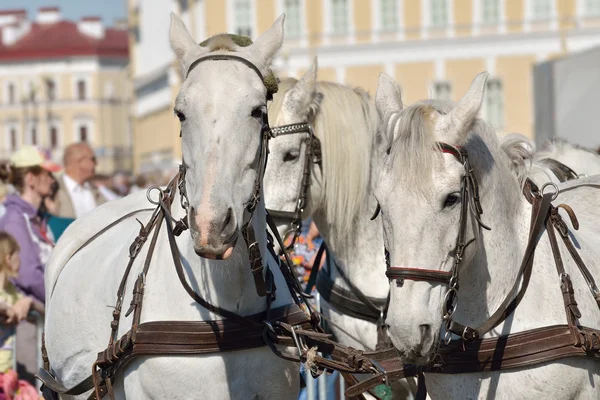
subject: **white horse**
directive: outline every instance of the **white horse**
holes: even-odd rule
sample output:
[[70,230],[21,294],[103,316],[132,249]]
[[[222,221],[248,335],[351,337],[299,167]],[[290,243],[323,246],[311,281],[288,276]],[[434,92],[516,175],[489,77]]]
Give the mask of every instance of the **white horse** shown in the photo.
[[[600,156],[593,151],[562,141],[555,140],[547,144],[545,150],[534,153],[534,162],[539,165],[545,165],[551,168],[554,160],[566,166],[577,176],[590,176],[600,174]],[[558,165],[559,172],[562,168]]]
[[545,150],[536,152],[534,143],[522,134],[510,134],[501,138],[501,145],[513,162],[513,167],[518,174],[525,174],[539,186],[547,182],[558,184],[565,181],[582,177],[600,174],[600,156],[592,151],[564,141],[555,140],[548,143]]
[[[487,74],[483,73],[475,78],[467,94],[457,104],[428,100],[403,108],[399,87],[385,73],[380,76],[375,105],[384,119],[377,181],[374,194],[380,203],[386,243],[392,266],[448,272],[452,266],[461,210],[461,183],[465,168],[453,155],[439,150],[436,143],[442,142],[465,150],[479,185],[483,221],[492,230],[482,232],[472,216],[467,220],[466,241],[475,236],[477,245],[468,246],[459,268],[458,307],[452,319],[466,325],[479,326],[499,307],[515,281],[528,239],[531,207],[522,194],[520,182],[511,170],[511,161],[502,148],[491,126],[476,117],[482,102]],[[432,399],[587,399],[598,398],[600,379],[600,363],[587,359],[572,358],[521,369],[455,375],[425,374],[428,392]],[[391,339],[404,362],[423,364],[433,360],[439,345],[446,285],[407,279],[391,283],[391,301],[388,319]],[[566,323],[565,310],[554,260],[546,232],[537,245],[531,282],[519,306],[508,318],[484,337],[495,336]],[[600,251],[598,247],[600,236],[600,177],[578,179],[559,186],[562,191],[555,202],[570,204],[580,221],[579,231],[573,230],[569,218],[561,211],[579,250],[593,276],[600,278]],[[559,240],[565,268],[572,278],[577,302],[582,313],[581,325],[600,329],[600,312],[572,258]]]
[[[178,17],[171,15],[170,41],[185,77],[175,104],[175,112],[181,121],[183,157],[185,167],[190,229],[177,238],[177,245],[191,286],[210,303],[241,315],[250,315],[266,310],[265,299],[257,296],[249,266],[247,249],[242,239],[234,241],[244,220],[245,203],[250,199],[257,176],[264,115],[267,111],[265,86],[253,68],[238,60],[226,59],[202,61],[185,76],[193,61],[209,54],[226,54],[240,57],[256,66],[264,76],[268,73],[271,60],[282,44],[284,15],[250,47],[239,47],[224,35],[212,38],[205,47],[200,47],[192,38]],[[110,203],[77,220],[63,235],[47,268],[46,283],[47,296],[46,345],[50,363],[59,380],[68,388],[88,377],[98,352],[104,350],[109,340],[112,307],[115,303],[116,291],[128,260],[129,246],[140,229],[134,218],[127,219],[74,254],[76,249],[104,226],[131,211],[151,207],[144,193],[137,193],[124,199]],[[116,376],[115,397],[134,399],[296,399],[299,388],[299,366],[276,357],[267,347],[199,356],[161,356],[137,358]],[[141,321],[194,321],[222,319],[193,301],[183,288],[175,272],[164,226],[155,249],[146,282]],[[265,259],[267,255],[264,205],[260,203],[254,215],[253,222]],[[273,307],[292,303],[284,280],[271,259],[278,291]],[[134,279],[140,271],[148,248],[147,243],[134,265],[127,287],[124,304],[129,305]],[[131,328],[131,318],[123,315],[120,320],[119,337]],[[175,219],[183,217],[185,213],[177,200],[172,212]],[[145,222],[150,218],[150,211],[135,216]],[[220,256],[223,260],[210,259]]]
[[[308,143],[308,131],[277,136],[270,141],[270,155],[264,178],[265,202],[267,209],[292,213],[295,209],[302,191],[302,178],[305,168],[310,168],[311,180],[303,218],[312,217],[328,247],[328,264],[329,276],[338,287],[353,291],[333,265],[334,261],[352,285],[366,296],[378,300],[378,304],[385,303],[389,292],[389,284],[384,274],[386,266],[381,225],[369,221],[377,204],[372,194],[370,164],[374,154],[376,134],[380,121],[374,104],[366,92],[339,84],[317,80],[317,58],[300,80],[291,78],[281,81],[279,91],[268,111],[272,128],[292,124],[310,123],[321,146],[322,160],[320,164],[305,159]],[[330,304],[321,297],[321,306],[329,326],[340,343],[360,349],[374,350],[377,343],[377,327],[374,321],[352,316]],[[394,386],[395,398],[405,398],[410,390],[404,380]],[[276,220],[282,235],[290,229],[289,221]]]

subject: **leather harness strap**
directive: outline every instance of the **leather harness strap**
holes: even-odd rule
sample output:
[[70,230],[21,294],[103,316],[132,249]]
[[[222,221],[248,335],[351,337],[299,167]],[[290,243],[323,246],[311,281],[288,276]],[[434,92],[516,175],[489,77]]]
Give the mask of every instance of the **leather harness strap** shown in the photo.
[[386,272],[386,276],[391,280],[399,280],[401,281],[405,279],[417,281],[424,281],[441,283],[445,284],[449,284],[453,273],[448,271],[427,270],[416,268],[407,268],[390,266]]
[[[317,325],[319,320],[302,294],[291,263],[279,263],[295,303],[288,307],[271,309],[274,292],[273,275],[263,276],[262,256],[259,251],[251,220],[259,200],[262,181],[268,154],[268,141],[270,131],[266,112],[263,123],[258,171],[251,198],[246,205],[246,211],[249,217],[242,228],[242,233],[249,249],[251,267],[258,295],[266,296],[267,310],[259,315],[245,317],[208,303],[189,286],[184,273],[175,237],[188,228],[186,217],[176,222],[171,215],[171,206],[177,187],[180,193],[182,207],[187,211],[189,205],[185,184],[185,162],[181,165],[179,174],[171,181],[164,192],[158,187],[160,195],[156,208],[148,224],[141,227],[138,236],[130,248],[130,258],[117,293],[117,305],[114,310],[109,345],[98,357],[92,368],[92,375],[71,389],[67,389],[53,377],[47,355],[44,360],[44,367],[38,376],[44,383],[46,394],[48,388],[55,392],[49,395],[55,397],[57,393],[77,395],[96,388],[89,398],[98,400],[107,394],[114,399],[112,385],[117,371],[137,355],[198,354],[244,349],[267,345],[279,356],[287,358],[275,348],[275,343],[287,346],[295,345],[298,350],[296,361],[305,362],[313,374],[319,374],[326,370],[339,370],[344,374],[377,371],[362,352],[341,347],[320,331]],[[168,240],[177,275],[186,292],[200,305],[215,314],[222,316],[224,320],[185,322],[158,322],[140,323],[145,281],[163,221],[166,223]],[[153,235],[142,271],[135,282],[131,304],[126,314],[134,313],[131,330],[117,339],[124,289],[133,263],[153,229]],[[209,60],[235,60],[243,63],[256,72],[264,84],[263,76],[256,66],[242,57],[222,54],[201,57],[191,64],[185,76],[201,62]],[[117,224],[140,211],[135,211],[112,223],[87,241],[82,248]],[[324,358],[316,353],[317,349],[332,355],[333,359]],[[307,150],[308,158],[315,146],[313,140]],[[303,181],[310,178],[310,172],[303,177]],[[270,226],[274,226],[273,221],[268,221]],[[274,233],[281,243],[275,228]],[[45,353],[45,343],[41,352]]]
[[[369,302],[365,302],[362,298],[358,296],[358,292],[345,289],[335,284],[330,277],[327,269],[323,268],[319,271],[316,283],[317,290],[323,299],[336,308],[340,312],[349,316],[370,322],[375,323],[381,318],[381,314],[385,308],[387,303],[387,299],[374,298],[363,295]],[[369,303],[375,307],[368,306]]]
[[[299,350],[298,356],[292,357],[292,361],[306,362],[313,374],[337,370],[350,379],[349,373],[377,372],[376,367],[369,361],[368,354],[341,346],[331,340],[329,335],[315,331],[315,318],[297,304],[268,310],[256,315],[244,317],[210,304],[195,292],[186,281],[173,234],[172,222],[163,210],[171,206],[176,180],[163,194],[159,212],[155,212],[149,223],[140,229],[140,236],[147,237],[154,230],[144,267],[134,286],[134,294],[128,313],[134,312],[131,330],[117,339],[120,307],[115,310],[111,336],[108,347],[99,354],[94,366],[92,375],[71,389],[67,389],[54,378],[48,368],[41,370],[38,376],[48,388],[62,394],[77,395],[96,388],[89,399],[100,399],[107,394],[112,397],[112,385],[116,373],[135,357],[145,355],[188,354],[203,354],[252,348],[267,345],[278,355],[287,358],[276,349],[274,345],[294,346]],[[192,298],[208,310],[225,318],[221,320],[207,321],[167,321],[140,323],[145,279],[158,238],[162,220],[166,223],[169,242],[176,271],[181,283]],[[120,290],[129,275],[129,268],[121,281]],[[317,350],[331,355],[331,359],[318,355]],[[143,245],[146,239],[133,241]]]

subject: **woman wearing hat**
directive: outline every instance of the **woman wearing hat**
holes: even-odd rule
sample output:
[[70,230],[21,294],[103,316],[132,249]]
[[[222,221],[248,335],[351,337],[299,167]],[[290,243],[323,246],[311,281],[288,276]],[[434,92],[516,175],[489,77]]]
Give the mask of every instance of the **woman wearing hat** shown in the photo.
[[[0,230],[5,231],[14,237],[19,244],[21,265],[18,275],[14,280],[15,286],[22,292],[41,304],[45,303],[44,275],[45,267],[53,247],[54,242],[38,212],[45,197],[51,194],[54,180],[51,173],[60,170],[59,166],[46,160],[34,146],[24,146],[10,157],[10,168],[8,172],[0,171],[0,178],[14,186],[17,192],[7,195],[4,202],[5,212],[0,219]],[[19,325],[17,332],[17,360],[23,363],[29,372],[36,372],[36,334],[35,325],[24,322]],[[21,346],[22,342],[26,347]]]

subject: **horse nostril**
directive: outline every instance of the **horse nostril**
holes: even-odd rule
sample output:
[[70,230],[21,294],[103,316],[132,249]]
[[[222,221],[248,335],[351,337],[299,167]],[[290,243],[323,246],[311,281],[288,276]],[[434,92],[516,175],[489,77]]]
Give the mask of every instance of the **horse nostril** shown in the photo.
[[421,341],[424,342],[426,341],[430,334],[431,330],[431,326],[427,324],[422,324],[424,325],[420,325]]
[[230,207],[229,207],[226,214],[225,218],[223,222],[222,229],[221,231],[223,236],[227,237],[231,235],[233,230],[235,229],[235,220],[232,208]]
[[192,231],[198,231],[198,225],[196,220],[197,214],[196,216],[196,211],[195,207],[190,207],[190,217],[188,218],[189,224],[190,222],[190,227]]

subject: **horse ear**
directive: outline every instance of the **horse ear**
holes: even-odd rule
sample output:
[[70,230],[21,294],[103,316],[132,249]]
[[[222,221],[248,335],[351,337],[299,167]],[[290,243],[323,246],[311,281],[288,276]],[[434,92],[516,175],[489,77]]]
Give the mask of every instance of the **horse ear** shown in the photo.
[[466,142],[469,131],[480,109],[484,97],[486,84],[489,74],[486,72],[482,72],[475,77],[467,93],[461,98],[452,111],[439,119],[436,128],[443,140],[447,140],[452,144],[461,146]]
[[379,74],[378,86],[376,91],[375,102],[376,107],[382,119],[390,111],[402,110],[403,106],[401,98],[401,90],[398,84],[394,81],[395,80],[384,73]]
[[[375,98],[375,106],[382,120],[384,120],[386,116],[389,112],[402,110],[403,106],[401,98],[401,90],[398,84],[391,77],[384,73],[380,73]],[[385,147],[389,155],[389,149],[393,140],[393,127],[384,126],[379,131],[377,137],[379,144]]]
[[291,90],[299,94],[302,93],[304,97],[311,98],[313,94],[316,90],[317,76],[317,57],[315,57],[312,64],[310,69],[306,71],[302,77],[298,81]]
[[281,14],[271,27],[258,38],[257,38],[255,42],[247,48],[248,54],[250,56],[256,61],[257,66],[263,70],[267,69],[270,65],[272,60],[283,44],[285,14]]
[[315,57],[311,68],[305,72],[303,76],[296,82],[286,95],[286,103],[290,105],[296,109],[296,111],[303,111],[309,109],[312,102],[317,100],[317,107],[322,95],[320,96],[316,93],[317,77],[317,57]]
[[198,45],[191,36],[184,24],[178,16],[171,11],[171,16],[170,39],[171,47],[178,61],[179,61],[181,70],[184,77],[191,62],[200,57],[203,53],[207,51]]

